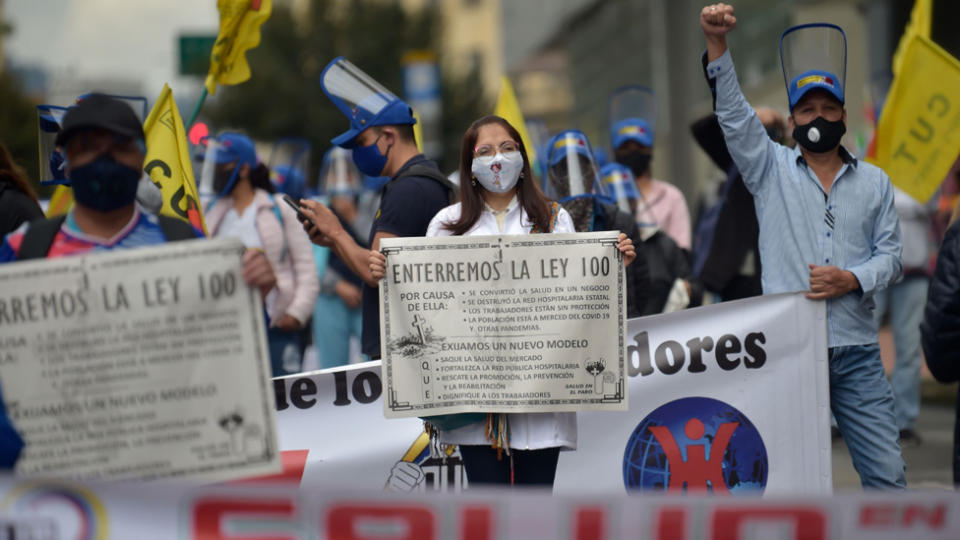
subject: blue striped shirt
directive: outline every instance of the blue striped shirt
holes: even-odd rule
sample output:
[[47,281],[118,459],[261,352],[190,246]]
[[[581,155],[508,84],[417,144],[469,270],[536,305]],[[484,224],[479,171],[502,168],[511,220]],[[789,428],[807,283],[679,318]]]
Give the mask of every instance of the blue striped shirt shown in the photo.
[[861,289],[827,301],[828,343],[830,347],[876,343],[878,339],[873,314],[873,294],[894,282],[901,274],[901,242],[892,186],[888,176],[879,168],[857,160],[841,147],[840,151],[844,162],[827,194],[813,171],[808,168],[798,148],[788,148],[770,140],[761,122],[742,94],[729,51],[706,66],[708,78],[715,79],[715,106],[728,149],[754,199],[760,229],[759,244],[764,294],[809,290],[809,264],[834,266],[852,272],[860,283]]

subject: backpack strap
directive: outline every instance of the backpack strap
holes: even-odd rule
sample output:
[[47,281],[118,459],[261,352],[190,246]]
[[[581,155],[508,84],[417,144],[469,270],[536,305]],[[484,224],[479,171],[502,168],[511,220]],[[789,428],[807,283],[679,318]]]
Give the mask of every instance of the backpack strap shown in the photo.
[[167,241],[176,241],[193,239],[197,238],[196,232],[190,224],[180,219],[164,215],[157,215],[158,223],[164,236]]
[[35,220],[30,223],[23,237],[19,251],[17,256],[17,260],[45,259],[57,234],[67,217],[66,214],[50,218]]
[[276,198],[278,194],[271,194],[271,200],[273,203],[272,210],[281,227],[283,243],[280,260],[283,261],[288,253],[284,224],[284,220],[282,216],[282,213]]
[[[423,164],[417,164],[407,168],[397,179],[410,176],[417,176],[429,178],[435,180],[448,190],[448,200],[451,204],[455,203],[457,199],[458,187],[437,169]],[[391,185],[388,182],[387,186]]]
[[552,233],[556,226],[557,225],[560,208],[560,204],[554,201],[550,201],[551,206],[550,211],[549,228],[545,231],[540,230],[536,225],[532,226],[530,233],[533,234],[548,233]]

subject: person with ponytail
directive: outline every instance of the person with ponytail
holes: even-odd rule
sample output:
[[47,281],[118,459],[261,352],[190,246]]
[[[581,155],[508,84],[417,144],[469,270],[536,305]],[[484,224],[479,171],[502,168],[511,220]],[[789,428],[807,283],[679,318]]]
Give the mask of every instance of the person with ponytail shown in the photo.
[[269,170],[263,163],[258,162],[252,140],[240,133],[225,133],[209,141],[201,191],[209,191],[211,184],[215,199],[204,214],[212,238],[235,237],[241,239],[246,247],[263,251],[276,273],[276,287],[265,300],[269,322],[268,337],[273,375],[278,376],[299,372],[302,364],[302,345],[299,332],[309,321],[320,289],[310,241],[299,222],[295,211],[281,201],[270,179]]

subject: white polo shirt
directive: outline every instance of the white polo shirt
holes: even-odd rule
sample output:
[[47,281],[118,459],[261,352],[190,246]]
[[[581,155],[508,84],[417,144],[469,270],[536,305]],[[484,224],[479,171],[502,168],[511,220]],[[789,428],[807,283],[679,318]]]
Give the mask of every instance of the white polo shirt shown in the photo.
[[[510,449],[529,450],[559,447],[572,450],[576,448],[577,434],[576,413],[512,413],[508,415]],[[503,234],[508,235],[529,234],[533,226],[515,197],[503,212],[495,213],[487,204],[476,224],[464,236]],[[457,429],[439,432],[439,442],[446,444],[471,445],[490,445],[485,433],[486,422],[480,422]],[[446,223],[451,223],[460,218],[461,206],[459,202],[441,210],[430,222],[426,236],[450,236],[451,232],[442,226]],[[561,207],[553,233],[572,233],[576,232],[569,214]]]

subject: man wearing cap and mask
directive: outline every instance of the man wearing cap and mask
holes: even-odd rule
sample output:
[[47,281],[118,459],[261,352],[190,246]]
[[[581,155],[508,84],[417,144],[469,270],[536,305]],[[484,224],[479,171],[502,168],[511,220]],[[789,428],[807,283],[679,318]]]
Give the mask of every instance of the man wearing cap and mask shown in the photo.
[[[90,94],[67,111],[63,118],[62,128],[56,138],[56,145],[61,148],[66,159],[65,176],[72,188],[75,205],[66,215],[32,222],[6,237],[0,249],[0,263],[21,260],[57,257],[147,246],[171,241],[203,237],[202,233],[183,221],[165,216],[153,215],[143,210],[136,202],[146,152],[144,131],[136,115],[127,103],[101,94]],[[260,252],[246,252],[244,256],[243,276],[247,284],[258,287],[264,295],[275,285],[275,277],[269,264]]]
[[[449,205],[455,197],[455,187],[440,171],[436,164],[418,152],[413,127],[416,122],[410,107],[356,66],[341,57],[326,66],[321,76],[321,84],[326,95],[350,121],[350,129],[332,140],[333,144],[352,151],[352,160],[362,174],[373,177],[388,176],[391,180],[384,186],[380,204],[368,237],[371,250],[378,251],[380,238],[424,236],[430,221],[441,209]],[[381,353],[379,320],[378,281],[371,277],[368,260],[370,250],[356,243],[336,215],[319,201],[301,200],[303,211],[310,219],[303,224],[314,243],[331,248],[353,273],[363,279],[362,306],[362,352],[372,358],[379,358]]]
[[762,280],[764,294],[806,290],[808,299],[826,300],[829,355],[829,380],[832,411],[865,488],[905,489],[905,470],[900,448],[891,388],[881,363],[877,327],[873,317],[873,294],[893,283],[901,275],[901,243],[892,186],[885,172],[869,164],[859,162],[839,143],[845,130],[844,89],[846,42],[841,28],[827,24],[802,25],[788,29],[781,38],[781,55],[790,108],[789,124],[799,145],[792,149],[771,141],[763,125],[741,93],[725,36],[737,24],[732,5],[716,4],[702,9],[700,22],[707,41],[706,72],[715,90],[715,107],[729,151],[755,201],[760,231],[759,246],[763,269]]
[[[598,194],[599,177],[593,151],[586,135],[580,130],[567,130],[556,135],[547,143],[547,173],[544,182],[544,191],[547,197],[560,203],[570,215],[577,232],[606,231],[618,231],[627,235],[636,247],[642,244],[640,233],[633,216]],[[628,318],[641,316],[649,302],[650,271],[645,257],[637,257],[627,269],[627,304]]]
[[611,95],[608,106],[611,143],[615,161],[629,168],[643,197],[638,205],[636,219],[651,221],[680,247],[688,252],[691,248],[691,224],[688,207],[683,193],[672,184],[653,178],[651,170],[656,114],[656,100],[651,89],[637,85],[621,87]]

